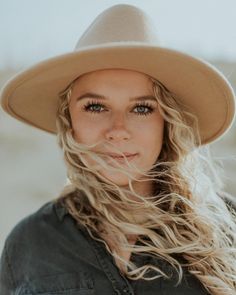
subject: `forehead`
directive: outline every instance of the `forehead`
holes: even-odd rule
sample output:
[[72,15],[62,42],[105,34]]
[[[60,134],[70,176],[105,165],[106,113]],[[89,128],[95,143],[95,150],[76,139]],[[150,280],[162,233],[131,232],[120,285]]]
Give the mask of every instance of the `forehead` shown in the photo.
[[144,87],[149,88],[152,84],[149,76],[144,73],[139,72],[131,70],[121,69],[106,69],[104,70],[99,70],[87,73],[77,78],[74,84],[74,88],[81,88],[85,86],[100,86],[104,85],[108,86],[109,85],[113,87],[117,86],[118,87],[126,87],[135,85],[136,89],[138,87]]

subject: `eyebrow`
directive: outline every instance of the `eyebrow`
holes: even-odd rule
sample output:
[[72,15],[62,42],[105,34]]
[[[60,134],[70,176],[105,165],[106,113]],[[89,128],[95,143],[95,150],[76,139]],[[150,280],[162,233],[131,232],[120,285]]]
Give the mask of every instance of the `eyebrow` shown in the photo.
[[[87,98],[95,98],[99,100],[108,100],[106,99],[108,98],[103,95],[98,94],[90,92],[86,92],[88,93],[85,93],[76,98],[76,101],[80,101]],[[130,101],[142,101],[149,100],[157,102],[157,99],[152,95],[141,95],[143,96],[139,96],[130,98]]]

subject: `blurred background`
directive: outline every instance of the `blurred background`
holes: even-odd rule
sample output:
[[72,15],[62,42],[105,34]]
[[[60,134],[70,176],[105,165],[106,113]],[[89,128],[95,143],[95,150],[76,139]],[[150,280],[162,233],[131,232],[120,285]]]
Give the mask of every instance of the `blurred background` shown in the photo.
[[[180,0],[176,1],[168,0],[125,1],[107,0],[43,0],[39,1],[33,0],[0,0],[0,88],[10,78],[20,71],[38,62],[51,57],[73,51],[78,39],[98,14],[110,6],[121,3],[133,4],[145,10],[152,18],[155,23],[160,37],[164,46],[179,50],[210,62],[220,70],[230,82],[236,92],[236,0]],[[0,108],[0,184],[1,188],[0,201],[0,250],[1,252],[6,237],[15,224],[23,218],[36,210],[46,202],[56,197],[61,190],[66,181],[66,174],[62,154],[56,142],[56,137],[13,119]],[[236,150],[235,121],[231,128],[224,137],[210,145],[213,154],[217,159],[221,159],[225,170],[225,190],[236,196],[236,164],[235,160]]]

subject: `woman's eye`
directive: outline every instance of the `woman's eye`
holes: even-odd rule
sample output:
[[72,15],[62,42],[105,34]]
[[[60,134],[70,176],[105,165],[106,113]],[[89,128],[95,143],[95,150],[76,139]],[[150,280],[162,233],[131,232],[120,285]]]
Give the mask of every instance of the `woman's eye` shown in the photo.
[[[136,104],[134,107],[134,109],[136,109],[139,111],[134,111],[135,114],[141,115],[145,115],[145,116],[152,113],[154,110],[154,108],[150,105],[146,103],[142,103],[144,104]],[[105,108],[106,107],[102,104],[94,102],[89,102],[84,106],[84,110],[87,112],[96,113],[102,113],[101,108]]]
[[137,104],[135,108],[139,109],[140,112],[137,112],[138,115],[147,115],[152,113],[154,109],[153,107],[148,104]]
[[101,106],[104,107],[103,105],[96,103],[87,103],[89,104],[85,105],[84,110],[88,112],[93,112],[97,113],[101,112],[99,110]]

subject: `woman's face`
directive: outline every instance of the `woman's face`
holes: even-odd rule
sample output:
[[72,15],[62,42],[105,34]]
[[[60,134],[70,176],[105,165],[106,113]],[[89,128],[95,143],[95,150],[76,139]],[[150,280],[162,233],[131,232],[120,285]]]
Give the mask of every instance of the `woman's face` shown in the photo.
[[[91,72],[79,77],[76,81],[73,88],[69,104],[69,109],[72,122],[73,136],[77,142],[85,144],[94,144],[98,142],[109,142],[123,153],[137,154],[132,158],[126,158],[138,167],[146,171],[150,170],[158,157],[162,148],[164,121],[158,110],[158,104],[153,95],[152,84],[147,75],[134,71],[122,69],[108,69]],[[106,178],[120,186],[124,186],[128,185],[128,177],[121,173],[108,171],[101,167],[99,172]],[[107,154],[118,153],[113,149],[100,149],[96,148],[96,152]],[[125,161],[117,161],[125,165]],[[91,158],[87,163],[92,163]],[[142,182],[138,185],[143,187]]]

